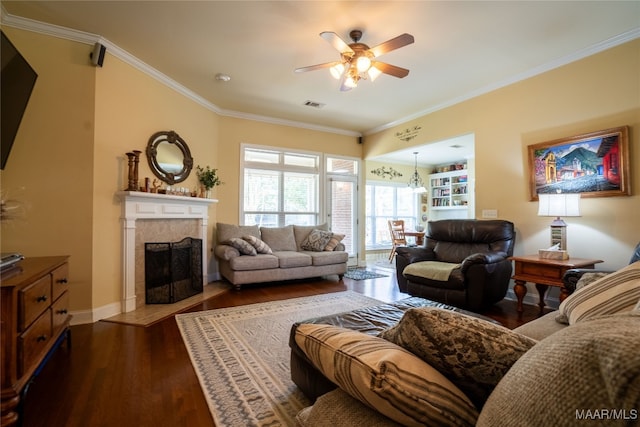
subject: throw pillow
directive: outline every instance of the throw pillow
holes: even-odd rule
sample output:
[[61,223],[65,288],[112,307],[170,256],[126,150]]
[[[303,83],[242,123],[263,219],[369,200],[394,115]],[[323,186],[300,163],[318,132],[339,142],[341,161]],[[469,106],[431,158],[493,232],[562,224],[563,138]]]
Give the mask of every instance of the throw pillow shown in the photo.
[[337,246],[344,238],[345,236],[344,234],[340,234],[332,233],[332,236],[327,244],[324,249],[324,251],[333,251]]
[[560,304],[558,321],[568,320],[568,324],[572,325],[580,321],[593,317],[627,311],[631,311],[640,298],[640,260],[615,272],[611,273],[576,291],[568,297]]
[[640,358],[637,353],[640,346],[640,313],[630,312],[589,319],[561,330],[542,340],[517,361],[496,387],[484,406],[478,421],[478,427],[499,426],[556,426],[597,425],[617,426],[636,425],[639,415],[638,410],[640,402]]
[[404,348],[419,357],[444,375],[463,391],[474,403],[478,408],[482,407],[486,400],[503,376],[520,357],[536,344],[535,340],[484,320],[453,311],[429,307],[407,309],[400,321],[393,327],[381,333],[380,336]]
[[271,249],[265,242],[255,236],[247,235],[241,238],[250,244],[256,249],[257,253],[266,254],[272,254],[272,250]]
[[284,251],[296,251],[297,249],[294,236],[293,225],[278,227],[261,227],[260,230],[263,241],[275,252]]
[[353,397],[375,410],[403,425],[410,426],[436,425],[441,426],[471,426],[475,424],[478,413],[471,401],[454,385],[435,369],[404,349],[378,337],[371,336],[355,331],[330,325],[312,324],[301,324],[296,328],[295,339],[296,343],[314,365],[318,369],[328,378]]
[[303,241],[301,245],[302,250],[314,251],[318,252],[323,251],[329,242],[333,234],[331,232],[314,229],[309,234]]
[[228,245],[233,247],[237,249],[241,254],[254,256],[258,254],[256,250],[251,244],[240,238],[231,238],[221,243],[224,245]]
[[588,272],[590,273],[583,273],[579,280],[577,282],[575,291],[591,284],[597,280],[611,273],[599,272],[592,272],[594,273]]

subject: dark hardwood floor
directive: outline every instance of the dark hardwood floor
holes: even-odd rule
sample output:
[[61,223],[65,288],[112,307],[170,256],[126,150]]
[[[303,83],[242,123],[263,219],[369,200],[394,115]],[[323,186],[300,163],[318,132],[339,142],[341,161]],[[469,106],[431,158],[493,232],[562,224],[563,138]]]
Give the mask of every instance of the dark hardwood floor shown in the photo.
[[[214,424],[174,318],[172,317],[145,328],[106,322],[71,327],[71,346],[62,345],[54,354],[30,387],[24,402],[24,427],[86,427],[171,426],[210,427]],[[351,290],[387,302],[408,297],[398,291],[393,271],[381,269],[388,277],[362,281],[354,281],[346,278],[342,281],[330,280],[305,281],[275,286],[256,286],[237,291],[229,291],[205,301],[187,311],[198,311],[340,291]],[[511,328],[538,317],[538,306],[528,306],[521,316],[517,314],[515,301],[505,300],[483,313]]]

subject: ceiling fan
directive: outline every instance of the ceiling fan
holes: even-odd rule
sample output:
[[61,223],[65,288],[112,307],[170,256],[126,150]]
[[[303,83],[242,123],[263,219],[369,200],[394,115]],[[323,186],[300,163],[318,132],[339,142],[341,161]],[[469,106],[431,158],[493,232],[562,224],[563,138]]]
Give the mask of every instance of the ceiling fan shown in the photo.
[[331,75],[335,78],[341,80],[340,91],[347,91],[355,88],[361,79],[370,79],[374,81],[380,74],[384,73],[399,78],[404,78],[409,74],[409,70],[382,62],[376,61],[375,58],[394,50],[413,43],[415,39],[412,35],[405,33],[371,48],[367,45],[359,42],[362,36],[362,30],[352,30],[349,35],[353,42],[348,44],[333,32],[323,32],[319,35],[341,53],[341,60],[294,69],[296,73],[311,71],[324,68],[330,68]]

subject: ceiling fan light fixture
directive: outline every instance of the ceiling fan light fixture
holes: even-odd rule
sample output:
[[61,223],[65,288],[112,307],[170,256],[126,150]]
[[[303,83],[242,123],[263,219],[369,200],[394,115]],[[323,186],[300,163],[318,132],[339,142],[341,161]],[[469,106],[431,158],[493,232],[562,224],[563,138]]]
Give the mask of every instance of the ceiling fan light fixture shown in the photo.
[[356,88],[358,83],[359,78],[356,74],[356,76],[348,75],[350,76],[347,76],[344,82],[344,86],[350,88]]
[[356,63],[356,67],[359,73],[363,73],[369,70],[371,66],[371,59],[364,55],[358,57]]
[[372,82],[376,80],[376,78],[382,74],[382,71],[375,67],[375,65],[373,65],[368,69],[367,73],[369,77],[369,78]]
[[343,73],[344,73],[345,67],[343,63],[338,63],[330,68],[330,72],[332,76],[333,77],[338,80],[342,77]]

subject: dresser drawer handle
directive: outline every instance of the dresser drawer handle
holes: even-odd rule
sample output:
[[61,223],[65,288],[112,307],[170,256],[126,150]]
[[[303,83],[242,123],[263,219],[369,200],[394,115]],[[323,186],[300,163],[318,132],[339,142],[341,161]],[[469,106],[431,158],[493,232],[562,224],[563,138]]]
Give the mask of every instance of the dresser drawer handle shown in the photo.
[[59,309],[61,310],[57,310],[57,314],[66,314],[68,313],[67,309]]
[[42,296],[37,297],[36,301],[39,302],[44,302],[48,300],[46,299],[48,299],[46,295],[42,295]]
[[57,283],[65,284],[69,283],[68,282],[67,278],[62,278],[57,280]]
[[47,340],[47,336],[45,335],[41,335],[37,337],[36,340],[38,342],[46,341]]

